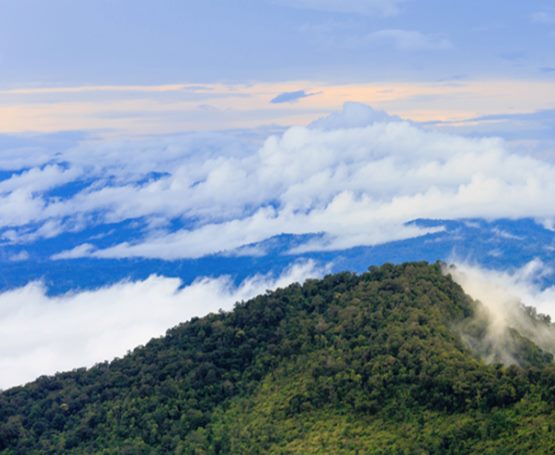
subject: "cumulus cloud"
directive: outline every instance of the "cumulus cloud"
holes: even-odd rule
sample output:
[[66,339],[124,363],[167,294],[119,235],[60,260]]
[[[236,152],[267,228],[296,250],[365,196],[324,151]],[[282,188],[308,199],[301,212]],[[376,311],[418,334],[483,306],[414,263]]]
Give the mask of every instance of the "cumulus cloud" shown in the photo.
[[334,112],[327,116],[310,123],[310,128],[326,130],[331,130],[349,128],[362,128],[377,122],[385,123],[402,121],[399,117],[391,115],[381,110],[374,109],[362,103],[350,102],[346,102],[342,110],[338,112]]
[[555,318],[555,286],[544,288],[539,282],[544,277],[554,273],[537,258],[521,268],[514,271],[503,271],[489,270],[475,265],[462,262],[447,270],[456,282],[460,284],[468,295],[480,302],[476,318],[486,323],[485,344],[487,342],[486,361],[500,361],[510,364],[519,362],[513,357],[510,330],[513,329],[534,342],[544,350],[555,355],[555,327],[542,323],[538,323],[523,309],[523,305],[535,309],[538,313],[547,315],[551,318]]
[[278,277],[257,275],[247,279],[236,287],[228,277],[200,278],[189,286],[182,287],[179,279],[157,276],[152,276],[143,281],[125,282],[92,291],[73,293],[49,298],[42,283],[31,283],[24,287],[0,294],[0,389],[28,382],[41,375],[87,366],[125,354],[128,350],[145,343],[153,337],[163,335],[167,329],[194,316],[202,316],[212,312],[232,309],[235,302],[248,299],[267,290],[286,286],[293,282],[303,282],[306,278],[320,276],[324,270],[317,269],[312,261],[293,265]]

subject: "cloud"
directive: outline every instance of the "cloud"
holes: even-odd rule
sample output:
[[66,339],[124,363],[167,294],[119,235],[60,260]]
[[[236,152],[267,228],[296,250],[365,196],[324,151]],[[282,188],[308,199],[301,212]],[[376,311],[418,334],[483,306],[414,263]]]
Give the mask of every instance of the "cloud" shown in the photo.
[[152,276],[143,281],[121,283],[93,291],[72,293],[56,297],[48,297],[42,283],[31,283],[22,288],[0,294],[0,388],[5,388],[31,381],[40,375],[87,366],[119,356],[154,337],[163,335],[167,329],[194,316],[201,316],[220,310],[231,310],[235,302],[248,299],[267,290],[286,286],[293,282],[303,282],[306,278],[320,276],[324,271],[316,269],[313,262],[295,264],[277,277],[257,275],[247,279],[235,287],[227,277],[200,278],[189,286],[182,287],[179,279],[157,276]]
[[55,254],[51,256],[51,259],[56,260],[69,259],[73,259],[82,257],[90,255],[94,250],[94,245],[87,243],[76,246],[72,249],[60,252]]
[[341,111],[331,113],[331,114],[315,121],[310,124],[311,128],[326,130],[330,130],[348,128],[364,127],[377,122],[396,122],[402,120],[398,117],[390,115],[381,110],[374,109],[362,103],[345,102]]
[[0,195],[0,226],[15,226],[24,225],[41,219],[44,215],[45,202],[40,197],[36,197],[28,192],[26,188],[22,187],[15,190],[5,195]]
[[24,250],[10,256],[9,260],[13,262],[20,262],[27,261],[31,258],[28,252]]
[[[157,257],[161,258],[196,257],[238,248],[283,233],[299,234],[325,233],[300,249],[338,249],[386,242],[426,234],[430,229],[405,224],[411,220],[421,218],[457,219],[463,218],[548,217],[553,211],[550,196],[555,190],[555,167],[549,163],[508,152],[500,139],[473,139],[423,130],[404,121],[373,122],[367,126],[326,130],[315,128],[291,128],[282,137],[270,137],[261,149],[246,156],[217,160],[202,170],[196,168],[196,178],[187,177],[178,170],[166,180],[141,187],[126,187],[95,191],[68,202],[56,209],[71,212],[84,208],[98,209],[103,206],[111,210],[111,219],[146,215],[155,210],[173,217],[181,214],[206,220],[194,227],[173,232],[158,232],[140,242],[127,242],[89,253],[97,257]],[[346,106],[345,118],[350,118],[350,106]],[[369,110],[368,119],[374,118],[374,112]],[[359,116],[353,116],[358,126]]]
[[71,86],[43,87],[16,88],[0,90],[0,95],[26,95],[49,94],[99,93],[100,92],[132,92],[147,93],[152,92],[156,93],[175,92],[181,92],[185,91],[192,92],[205,92],[211,90],[207,87],[188,84],[167,84],[165,85],[93,85]]
[[440,127],[445,131],[474,136],[496,136],[503,137],[507,142],[508,149],[520,154],[527,154],[531,156],[536,156],[550,162],[554,161],[555,137],[552,126],[555,119],[555,109],[543,109],[538,111],[524,112],[515,112],[508,114],[498,114],[488,115],[459,120],[444,122],[431,122],[427,124],[434,127]]
[[76,166],[69,169],[65,169],[61,166],[57,165],[48,165],[44,167],[35,167],[18,174],[14,174],[7,179],[0,182],[0,195],[23,189],[29,193],[43,192],[72,181],[80,177],[81,171]]
[[[21,173],[0,183],[6,185],[6,192],[1,194],[0,221],[5,230],[0,235],[6,242],[23,243],[69,230],[76,231],[92,227],[133,221],[137,224],[126,238],[100,244],[94,238],[83,238],[80,245],[68,244],[68,251],[54,252],[53,258],[95,257],[104,258],[142,257],[167,259],[194,258],[216,253],[226,253],[280,234],[322,234],[299,247],[298,251],[339,249],[362,245],[371,245],[423,235],[438,229],[408,224],[413,219],[520,218],[550,219],[555,216],[551,196],[555,191],[555,166],[548,161],[531,157],[495,138],[473,138],[426,129],[357,103],[346,103],[343,110],[306,127],[295,127],[262,140],[263,133],[210,134],[85,141],[59,155],[60,166],[50,165]],[[66,195],[61,187],[53,197],[46,189],[67,182],[70,175],[78,181],[86,176],[87,183]],[[28,191],[35,184],[38,191]]]
[[541,219],[537,220],[538,223],[546,229],[550,231],[555,232],[555,219],[553,218],[543,218],[545,219]]
[[276,3],[296,8],[309,9],[320,11],[339,13],[350,13],[366,15],[372,15],[377,13],[385,15],[394,15],[400,13],[400,6],[405,0],[273,0]]
[[474,317],[486,323],[487,329],[485,340],[487,344],[487,360],[494,362],[499,361],[510,364],[519,362],[513,356],[511,343],[510,330],[515,329],[522,335],[528,338],[545,350],[555,354],[555,328],[544,324],[536,324],[523,309],[523,305],[534,308],[538,313],[555,318],[555,287],[544,288],[537,282],[547,275],[554,273],[539,260],[535,259],[520,269],[513,271],[500,271],[484,269],[478,266],[462,262],[445,271],[451,274],[454,280],[461,285],[467,294],[480,302],[479,313]]
[[397,29],[388,29],[370,33],[366,38],[369,42],[378,44],[383,43],[392,45],[397,49],[403,51],[438,50],[449,49],[453,47],[452,43],[445,37],[441,35],[430,35],[424,34],[418,31]]
[[285,92],[280,94],[273,98],[270,102],[274,104],[289,103],[295,102],[301,99],[316,95],[313,93],[308,93],[303,90],[297,90],[299,91]]
[[542,24],[546,25],[555,24],[555,17],[552,13],[545,11],[539,11],[532,13],[530,16],[530,20],[534,23]]

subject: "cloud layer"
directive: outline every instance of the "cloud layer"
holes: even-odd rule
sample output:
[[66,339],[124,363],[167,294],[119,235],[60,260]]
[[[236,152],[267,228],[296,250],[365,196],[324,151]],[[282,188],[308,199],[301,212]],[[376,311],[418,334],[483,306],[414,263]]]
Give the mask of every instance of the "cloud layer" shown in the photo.
[[194,135],[126,140],[85,141],[46,160],[40,154],[30,168],[17,172],[0,182],[0,236],[5,244],[20,244],[69,232],[79,232],[95,226],[116,226],[120,223],[136,223],[125,239],[100,244],[92,237],[64,251],[55,252],[53,258],[90,257],[110,258],[137,257],[168,259],[193,258],[229,251],[282,234],[322,234],[299,247],[297,251],[342,249],[360,245],[371,245],[418,236],[438,229],[406,224],[414,219],[521,218],[552,219],[555,215],[551,197],[555,192],[555,167],[552,163],[515,152],[500,139],[465,137],[426,129],[361,105],[347,103],[343,110],[307,127],[293,127],[282,134],[272,135],[258,148],[259,135]]
[[316,269],[312,261],[293,265],[278,277],[268,276],[253,276],[235,287],[227,277],[212,278],[200,278],[188,287],[180,288],[181,280],[158,276],[152,276],[143,281],[122,283],[92,291],[68,294],[56,297],[48,297],[44,286],[40,283],[31,283],[22,288],[0,294],[0,389],[28,382],[41,375],[87,366],[119,356],[157,336],[163,335],[167,329],[194,316],[203,316],[211,312],[232,309],[235,302],[248,299],[263,292],[320,275],[323,270]]

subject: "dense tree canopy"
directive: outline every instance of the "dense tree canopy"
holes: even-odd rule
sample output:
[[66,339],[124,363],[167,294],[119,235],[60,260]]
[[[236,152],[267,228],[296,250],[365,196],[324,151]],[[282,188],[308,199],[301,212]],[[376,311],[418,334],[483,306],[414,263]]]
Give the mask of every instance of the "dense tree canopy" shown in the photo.
[[361,275],[344,273],[296,284],[236,305],[234,311],[196,318],[168,331],[166,335],[112,362],[36,380],[0,394],[0,454],[75,453],[127,454],[391,453],[555,453],[555,370],[551,356],[517,333],[513,337],[525,366],[486,365],[460,337],[460,327],[469,327],[479,336],[476,324],[470,324],[476,305],[441,269],[439,264],[412,263],[396,266],[387,264]]

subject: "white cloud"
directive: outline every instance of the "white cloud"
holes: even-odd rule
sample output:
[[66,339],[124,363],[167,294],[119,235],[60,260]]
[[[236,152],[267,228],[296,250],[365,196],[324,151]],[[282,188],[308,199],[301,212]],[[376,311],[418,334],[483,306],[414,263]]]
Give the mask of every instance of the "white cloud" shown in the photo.
[[[146,215],[156,209],[174,216],[180,213],[204,218],[205,222],[191,229],[170,233],[156,233],[138,244],[125,243],[90,254],[100,257],[140,256],[169,258],[192,257],[233,249],[282,233],[326,233],[324,238],[303,248],[324,249],[342,248],[363,244],[373,244],[420,235],[428,231],[403,224],[417,218],[455,218],[546,217],[553,212],[550,196],[555,190],[555,168],[549,163],[507,152],[499,139],[473,139],[423,130],[410,124],[396,121],[376,123],[364,127],[323,130],[312,128],[291,128],[282,137],[270,137],[259,151],[245,156],[215,159],[202,169],[195,168],[197,178],[187,177],[188,169],[179,169],[166,181],[136,189],[117,188],[104,198],[103,190],[86,195],[69,205],[71,211],[107,200],[121,202],[109,215],[116,218]],[[245,214],[245,207],[260,207],[253,212]]]
[[34,167],[19,174],[13,175],[9,178],[0,182],[0,194],[7,193],[20,189],[25,189],[28,193],[43,192],[75,180],[80,176],[81,172],[78,168],[74,167],[69,169],[65,169],[57,165],[50,165],[42,168],[38,167]]
[[40,197],[36,197],[29,193],[26,188],[19,188],[5,195],[0,195],[0,226],[17,226],[27,224],[39,220],[44,217],[45,203]]
[[535,308],[540,313],[555,318],[555,286],[544,288],[537,282],[543,277],[551,275],[553,271],[546,267],[541,261],[536,259],[521,268],[512,272],[491,270],[463,262],[447,270],[456,282],[460,284],[467,294],[482,303],[481,312],[476,316],[488,322],[487,341],[490,345],[492,361],[493,357],[506,363],[515,363],[509,352],[507,332],[510,328],[518,330],[520,334],[529,338],[545,350],[555,354],[555,328],[542,325],[538,325],[531,323],[530,319],[524,316],[521,305]]
[[220,309],[231,310],[235,302],[248,299],[269,289],[273,289],[321,275],[323,270],[317,270],[312,262],[297,264],[286,270],[278,277],[255,275],[235,287],[227,277],[199,279],[192,284],[182,288],[179,279],[153,276],[143,281],[122,283],[92,291],[73,293],[57,297],[48,297],[43,284],[33,282],[22,288],[0,294],[0,389],[28,382],[41,375],[86,366],[119,356],[154,337],[163,335],[167,329],[194,316],[202,316]]
[[[555,215],[551,195],[555,193],[555,167],[552,163],[518,153],[497,138],[473,138],[431,131],[357,104],[347,103],[343,110],[309,126],[291,128],[281,135],[272,135],[257,149],[254,141],[214,135],[103,141],[89,141],[61,155],[65,171],[53,165],[37,173],[44,181],[35,183],[48,187],[67,180],[66,173],[86,176],[94,182],[88,188],[68,197],[49,198],[39,192],[31,194],[27,184],[16,188],[6,182],[12,191],[1,195],[0,224],[9,229],[1,235],[11,243],[29,241],[38,236],[52,236],[69,229],[78,230],[91,225],[137,219],[143,221],[135,239],[99,250],[92,238],[74,250],[57,254],[55,258],[87,256],[106,257],[146,257],[172,259],[229,251],[284,233],[298,234],[321,233],[325,235],[298,249],[337,249],[360,245],[369,245],[421,235],[431,231],[404,224],[418,218],[460,219],[465,218],[519,218],[552,219]],[[185,220],[186,229],[169,231],[170,221]],[[25,225],[32,222],[40,226],[38,230]]]
[[0,155],[0,170],[18,170],[23,168],[43,165],[53,159],[53,152],[45,150],[38,147],[14,147],[12,148],[2,148]]
[[516,302],[535,307],[541,313],[549,315],[555,319],[555,287],[543,288],[537,281],[552,275],[553,271],[537,258],[533,260],[521,268],[513,271],[502,271],[492,270],[454,259],[455,268],[449,270],[455,281],[459,283],[469,295],[486,305],[501,318],[507,317],[505,303],[510,302]]
[[405,0],[274,0],[275,3],[281,4],[292,7],[339,13],[351,13],[367,15],[378,13],[385,15],[394,15],[399,13],[400,6]]
[[9,259],[10,261],[15,262],[21,262],[29,260],[30,256],[28,252],[26,251],[21,251],[17,253],[10,256]]
[[543,218],[545,219],[541,219],[535,220],[546,229],[551,231],[555,232],[555,218]]
[[348,102],[344,104],[342,111],[334,112],[327,116],[310,123],[310,128],[326,130],[333,130],[347,128],[365,127],[373,123],[380,122],[385,123],[401,121],[400,117],[392,116],[383,111],[374,109],[362,103]]
[[75,248],[68,250],[52,255],[51,259],[55,260],[66,259],[72,259],[87,256],[95,249],[94,245],[87,243],[76,246]]
[[406,51],[429,50],[434,50],[449,49],[453,47],[452,43],[445,37],[441,35],[432,35],[424,34],[418,31],[397,29],[386,29],[369,34],[367,38],[369,42],[378,43],[389,43],[399,50]]

